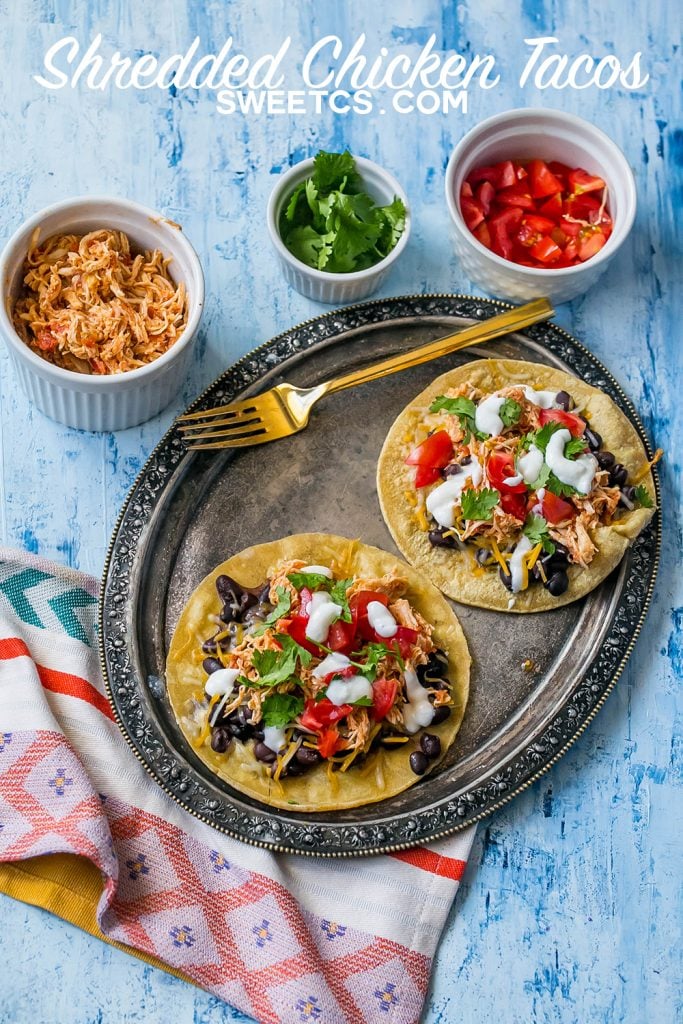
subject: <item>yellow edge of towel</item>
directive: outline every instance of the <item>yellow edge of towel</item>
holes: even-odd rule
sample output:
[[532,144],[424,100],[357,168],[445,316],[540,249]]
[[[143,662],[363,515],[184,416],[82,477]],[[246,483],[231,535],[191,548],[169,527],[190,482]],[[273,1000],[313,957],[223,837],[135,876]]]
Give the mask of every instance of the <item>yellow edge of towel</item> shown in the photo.
[[9,863],[0,863],[0,891],[17,900],[46,910],[71,923],[101,940],[177,977],[194,984],[191,978],[154,956],[108,938],[100,929],[97,922],[96,911],[102,890],[102,876],[98,868],[86,858],[71,854],[51,854]]

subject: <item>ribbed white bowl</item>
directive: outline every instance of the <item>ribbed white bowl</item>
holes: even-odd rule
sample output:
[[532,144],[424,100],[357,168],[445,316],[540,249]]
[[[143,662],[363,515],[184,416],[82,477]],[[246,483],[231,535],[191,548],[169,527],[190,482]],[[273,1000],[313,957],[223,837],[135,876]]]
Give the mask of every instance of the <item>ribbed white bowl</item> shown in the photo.
[[[180,228],[154,211],[127,200],[107,197],[82,197],[63,201],[40,212],[25,222],[9,240],[0,258],[0,279],[3,289],[3,300],[0,304],[0,331],[6,343],[19,380],[29,399],[47,416],[71,426],[92,431],[112,431],[136,425],[158,414],[173,398],[185,376],[204,305],[204,278],[198,256]],[[168,269],[176,282],[184,281],[188,294],[188,323],[180,338],[166,353],[147,365],[121,374],[105,375],[82,374],[55,366],[34,353],[15,332],[11,317],[12,306],[22,287],[23,265],[35,227],[40,227],[41,240],[58,233],[84,234],[94,229],[109,228],[124,231],[135,248],[147,250],[157,248],[173,259]]]
[[318,302],[333,304],[347,304],[359,301],[378,289],[394,263],[406,247],[410,232],[410,211],[406,194],[396,179],[380,166],[364,158],[356,157],[355,161],[365,189],[378,205],[389,205],[397,195],[406,207],[406,222],[403,232],[396,245],[385,258],[373,266],[363,270],[349,273],[331,273],[311,268],[292,255],[280,237],[279,223],[282,210],[295,188],[309,177],[313,170],[314,159],[310,158],[297,164],[281,176],[271,193],[267,210],[267,225],[271,240],[287,282],[301,294]]
[[[521,301],[544,295],[555,303],[566,302],[589,289],[604,272],[632,228],[636,210],[636,189],[632,171],[620,149],[604,132],[579,117],[552,109],[516,109],[486,119],[465,135],[453,151],[447,167],[445,183],[446,200],[451,219],[453,243],[456,255],[468,277],[484,290],[497,297]],[[504,259],[482,245],[467,227],[461,213],[459,199],[462,183],[473,168],[510,159],[533,159],[561,162],[600,175],[608,185],[608,208],[614,224],[612,235],[596,255],[580,265],[555,270],[524,267]]]

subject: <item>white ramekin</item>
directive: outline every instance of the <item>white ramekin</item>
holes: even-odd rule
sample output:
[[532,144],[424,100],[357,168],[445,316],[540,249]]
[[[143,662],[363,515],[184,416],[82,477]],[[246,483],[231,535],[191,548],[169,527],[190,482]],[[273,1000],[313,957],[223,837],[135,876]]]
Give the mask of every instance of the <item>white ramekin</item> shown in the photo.
[[363,270],[349,273],[330,273],[309,267],[291,254],[281,239],[278,226],[282,210],[295,188],[313,173],[314,158],[298,163],[279,178],[270,196],[267,209],[267,227],[287,282],[303,295],[316,301],[331,304],[349,304],[366,297],[379,287],[391,267],[406,247],[410,232],[410,211],[406,194],[396,179],[380,166],[365,158],[355,157],[355,163],[363,181],[363,187],[378,205],[389,205],[396,196],[402,200],[406,209],[405,227],[396,245],[385,258],[373,266]]
[[[584,292],[598,280],[631,230],[636,210],[636,190],[633,174],[621,150],[604,132],[579,117],[552,109],[515,109],[487,119],[465,135],[452,153],[446,170],[445,193],[453,229],[453,242],[456,254],[467,276],[481,288],[495,296],[515,300],[525,300],[544,295],[555,303],[567,301]],[[509,159],[533,159],[561,162],[601,176],[608,186],[608,207],[614,223],[612,234],[602,249],[585,263],[573,267],[554,270],[522,267],[504,259],[483,246],[468,229],[460,212],[459,197],[463,181],[474,168]]]
[[[6,343],[19,380],[29,399],[46,415],[70,426],[92,431],[111,431],[133,426],[158,414],[172,399],[184,379],[204,304],[204,278],[199,258],[179,226],[152,210],[127,200],[109,197],[78,197],[60,202],[41,211],[24,223],[8,241],[0,258],[0,281],[4,290],[0,307],[0,331]],[[41,240],[57,233],[84,234],[94,229],[109,228],[123,231],[136,249],[149,250],[157,248],[172,259],[168,269],[175,282],[185,282],[188,296],[188,323],[178,341],[164,354],[147,365],[121,374],[89,375],[63,369],[41,358],[24,343],[12,326],[11,307],[22,287],[23,266],[32,236],[38,226]]]

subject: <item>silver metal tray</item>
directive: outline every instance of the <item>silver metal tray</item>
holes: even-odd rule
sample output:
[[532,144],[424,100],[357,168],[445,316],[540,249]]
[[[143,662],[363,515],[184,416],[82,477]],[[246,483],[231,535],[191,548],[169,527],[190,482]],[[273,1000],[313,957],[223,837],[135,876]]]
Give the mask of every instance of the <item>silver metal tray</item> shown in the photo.
[[[517,617],[454,604],[474,658],[470,698],[461,732],[438,771],[390,800],[336,813],[306,814],[274,809],[247,798],[211,774],[183,738],[170,709],[164,686],[165,655],[180,611],[196,584],[217,564],[246,546],[301,531],[334,532],[396,551],[380,513],[375,490],[376,461],[387,431],[398,412],[440,372],[474,358],[491,355],[542,362],[568,370],[610,395],[646,439],[634,409],[608,371],[576,340],[553,324],[544,325],[324,399],[306,430],[292,438],[261,446],[216,453],[185,453],[174,427],[164,436],[141,472],[121,512],[105,564],[100,610],[101,657],[109,694],[119,725],[139,759],[167,793],[197,817],[239,839],[278,850],[326,856],[362,855],[404,848],[448,834],[490,813],[547,771],[588,725],[618,679],[642,625],[654,584],[659,552],[659,516],[638,539],[618,569],[587,598],[551,612]],[[490,300],[440,294],[379,300],[322,315],[276,337],[228,369],[190,408],[198,409],[261,391],[283,379],[306,386],[436,338],[460,324],[488,318],[507,306]],[[536,667],[532,673],[522,667],[528,658]]]

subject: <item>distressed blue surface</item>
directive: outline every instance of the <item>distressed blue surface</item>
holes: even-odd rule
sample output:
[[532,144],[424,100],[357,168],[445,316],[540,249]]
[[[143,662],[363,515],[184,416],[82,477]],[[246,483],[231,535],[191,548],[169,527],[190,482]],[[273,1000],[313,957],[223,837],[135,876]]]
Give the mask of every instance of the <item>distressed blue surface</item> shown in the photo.
[[[61,197],[87,192],[125,195],[157,208],[181,223],[201,253],[209,300],[192,370],[175,405],[155,421],[114,436],[87,435],[52,424],[26,405],[3,350],[0,354],[0,540],[98,574],[116,514],[143,461],[175,413],[239,354],[320,309],[286,287],[270,254],[264,221],[266,199],[279,171],[320,147],[347,146],[394,171],[411,198],[415,234],[383,292],[473,291],[451,255],[443,195],[443,170],[453,144],[480,118],[519,105],[550,105],[583,115],[605,129],[624,149],[637,175],[639,210],[633,234],[595,291],[559,310],[557,319],[603,358],[637,404],[652,438],[668,451],[662,470],[665,528],[661,575],[647,626],[624,676],[595,723],[551,772],[480,829],[469,871],[439,952],[424,1024],[498,1020],[509,1022],[672,1022],[680,1018],[680,895],[682,591],[680,586],[683,539],[680,518],[681,267],[672,213],[683,205],[683,135],[680,129],[680,12],[674,0],[642,4],[497,0],[464,3],[379,0],[372,4],[233,2],[144,4],[51,0],[23,4],[0,0],[0,96],[0,241],[35,210]],[[251,53],[275,48],[291,33],[293,55],[303,54],[317,37],[337,32],[348,44],[364,30],[372,47],[409,48],[415,55],[433,31],[440,47],[496,55],[503,80],[495,90],[471,92],[468,114],[338,116],[220,117],[209,97],[183,93],[62,91],[50,95],[32,82],[46,47],[70,31],[86,44],[100,30],[110,50],[175,53],[199,34],[207,52],[231,34]],[[40,911],[0,897],[0,1022],[81,1024],[99,1021],[195,1024],[247,1020],[206,994],[95,940]],[[639,49],[652,80],[639,93],[519,90],[524,36],[558,35],[560,53],[618,54],[625,62]]]

